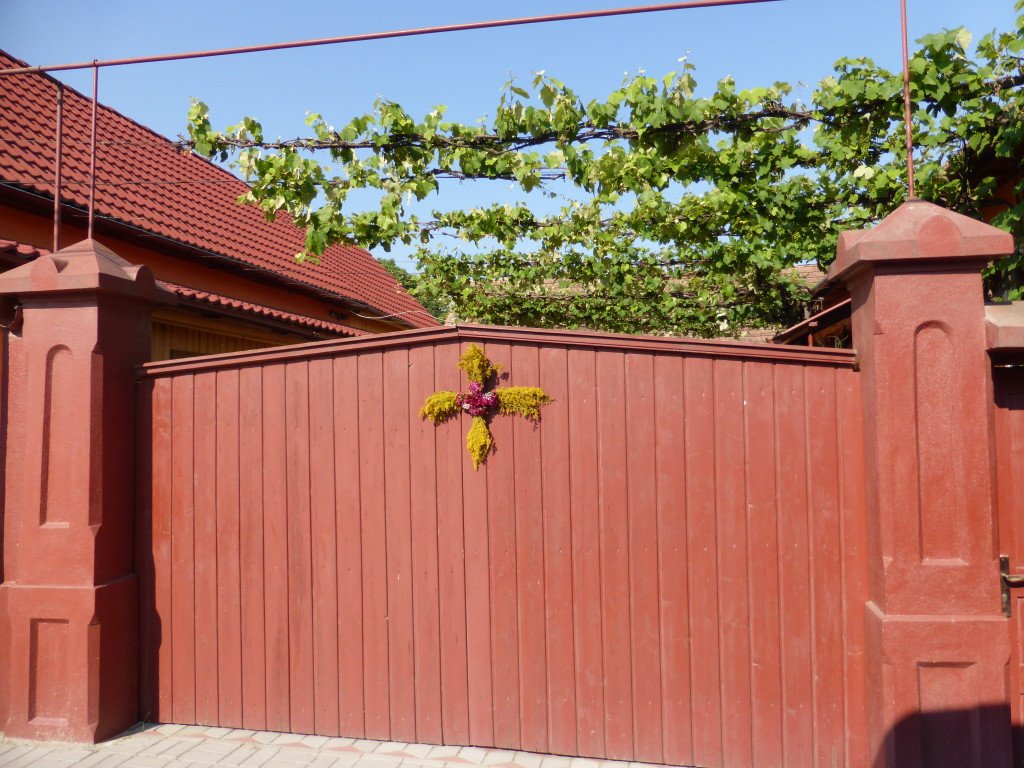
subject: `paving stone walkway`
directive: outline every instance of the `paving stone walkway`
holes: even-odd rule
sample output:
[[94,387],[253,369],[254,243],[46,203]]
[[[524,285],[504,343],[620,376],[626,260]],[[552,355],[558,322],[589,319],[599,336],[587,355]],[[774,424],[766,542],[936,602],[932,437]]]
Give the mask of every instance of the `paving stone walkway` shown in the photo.
[[0,768],[210,768],[216,766],[239,768],[651,768],[650,764],[618,762],[469,747],[441,746],[336,738],[198,726],[164,725],[144,725],[122,736],[98,745],[73,745],[0,739]]

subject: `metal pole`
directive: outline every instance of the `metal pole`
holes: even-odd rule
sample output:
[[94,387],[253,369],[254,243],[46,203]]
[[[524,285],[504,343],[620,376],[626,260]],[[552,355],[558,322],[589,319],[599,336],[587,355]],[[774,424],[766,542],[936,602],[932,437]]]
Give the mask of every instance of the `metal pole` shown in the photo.
[[97,126],[97,108],[99,67],[94,62],[93,73],[93,84],[91,124],[91,137],[89,183],[87,238],[93,240],[94,228],[94,217],[96,176]]
[[912,113],[910,82],[908,33],[907,12],[907,0],[900,0],[901,12],[903,65],[903,84],[905,135],[907,167],[908,199],[916,199],[913,152]]
[[53,238],[53,252],[59,251],[61,247],[61,214],[62,192],[62,124],[63,120],[64,88],[63,83],[57,82],[56,119],[55,158],[54,201]]
[[315,46],[369,41],[443,33],[575,20],[598,18],[707,7],[774,2],[779,0],[689,0],[685,2],[624,7],[589,11],[446,25],[289,42],[130,58],[115,59],[80,63],[0,69],[0,76],[127,65],[270,51]]

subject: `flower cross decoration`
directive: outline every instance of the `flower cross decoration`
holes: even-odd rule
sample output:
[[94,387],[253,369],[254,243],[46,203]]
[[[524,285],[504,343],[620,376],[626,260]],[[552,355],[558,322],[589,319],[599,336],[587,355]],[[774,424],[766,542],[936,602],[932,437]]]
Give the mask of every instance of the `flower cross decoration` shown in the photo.
[[496,412],[500,415],[518,415],[535,422],[540,420],[540,407],[554,401],[541,388],[528,386],[484,388],[494,381],[501,369],[499,365],[492,364],[479,345],[471,344],[459,359],[458,367],[464,371],[470,383],[468,392],[437,391],[428,397],[419,412],[421,418],[432,420],[435,425],[439,425],[464,412],[470,415],[472,419],[466,442],[475,470],[484,463],[493,446],[493,437],[489,429],[489,420]]

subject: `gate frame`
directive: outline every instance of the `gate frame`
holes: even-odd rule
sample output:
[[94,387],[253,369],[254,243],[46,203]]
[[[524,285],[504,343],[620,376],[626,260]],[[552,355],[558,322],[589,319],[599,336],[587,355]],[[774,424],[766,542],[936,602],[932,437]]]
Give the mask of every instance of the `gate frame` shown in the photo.
[[[862,369],[871,601],[865,606],[868,690],[873,701],[865,734],[877,766],[929,765],[949,757],[950,735],[964,729],[970,766],[1010,765],[1010,737],[1005,673],[1010,636],[999,606],[996,517],[993,503],[992,390],[987,358],[980,268],[1014,249],[1010,235],[922,201],[910,201],[869,232],[843,233],[829,279],[848,283],[852,291],[854,336]],[[7,410],[4,535],[6,582],[0,586],[0,658],[9,660],[0,677],[0,732],[26,738],[98,741],[138,720],[138,636],[133,551],[134,377],[149,352],[148,311],[165,296],[145,267],[134,267],[94,241],[85,241],[0,276],[0,297],[20,304],[24,323],[18,338],[12,333],[3,403]],[[58,449],[39,438],[60,400],[86,393],[87,415],[61,424]],[[924,497],[920,490],[944,485],[943,467],[953,467],[965,487],[953,487],[955,499]],[[947,545],[931,534],[926,545],[922,534],[952,526],[958,534],[953,549],[925,558],[923,549]],[[59,494],[59,505],[44,490],[51,465],[74,492]],[[922,389],[951,396],[940,432],[933,400],[919,399]],[[900,469],[917,467],[917,493],[908,493]],[[52,362],[60,349],[71,351],[57,376]],[[948,365],[946,378],[930,364],[938,354]]]

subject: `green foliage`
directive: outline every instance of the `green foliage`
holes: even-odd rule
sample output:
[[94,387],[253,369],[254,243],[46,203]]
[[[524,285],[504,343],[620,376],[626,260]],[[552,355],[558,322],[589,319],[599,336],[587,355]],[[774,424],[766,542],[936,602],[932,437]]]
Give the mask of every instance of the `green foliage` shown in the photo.
[[[838,231],[866,227],[889,213],[906,198],[900,75],[863,58],[842,58],[804,103],[786,83],[742,90],[728,77],[700,97],[692,63],[658,80],[640,72],[602,99],[588,100],[558,80],[539,72],[529,83],[508,82],[491,120],[470,124],[448,121],[441,105],[418,120],[392,101],[379,100],[371,111],[334,128],[319,114],[309,116],[310,138],[268,142],[259,123],[249,117],[222,132],[211,128],[205,104],[192,104],[188,142],[197,152],[216,158],[233,157],[253,188],[243,199],[258,204],[269,217],[284,211],[307,229],[305,259],[338,241],[387,250],[397,243],[415,247],[420,267],[416,289],[445,298],[458,318],[485,322],[640,332],[718,335],[746,327],[787,321],[806,296],[806,289],[785,276],[787,267],[813,259],[824,265],[833,258]],[[972,54],[965,29],[923,36],[911,62],[918,195],[974,217],[995,194],[996,176],[988,170],[1003,162],[1019,175],[1024,133],[1021,92],[1024,81],[1024,17],[1013,31],[983,37]],[[540,203],[493,204],[420,216],[406,202],[424,200],[452,180],[510,183]],[[1016,297],[1024,264],[1019,253],[992,273]],[[993,223],[1021,236],[1024,204],[1005,207]],[[375,190],[378,203],[373,210],[349,211],[348,195],[355,190]],[[335,170],[313,158],[325,152]],[[453,251],[440,246],[445,241],[463,244]]]
[[540,408],[549,403],[553,402],[553,399],[538,387],[526,386],[518,386],[514,387],[500,387],[495,389],[498,399],[499,413],[503,415],[518,415],[533,421],[538,421],[540,417]]
[[481,416],[475,416],[472,420],[471,426],[467,434],[466,447],[472,459],[475,471],[485,461],[493,445],[493,438],[485,418]]
[[458,368],[464,371],[469,381],[485,386],[489,380],[501,370],[501,366],[492,364],[480,346],[473,342],[461,356],[457,364]]
[[447,391],[439,391],[429,395],[419,412],[420,418],[428,419],[435,425],[440,425],[460,414],[461,410],[457,404],[455,392]]
[[377,259],[398,282],[432,315],[436,318],[443,321],[448,315],[450,308],[450,302],[446,300],[444,296],[431,289],[431,286],[424,283],[419,279],[419,275],[403,268],[392,258],[384,257]]

